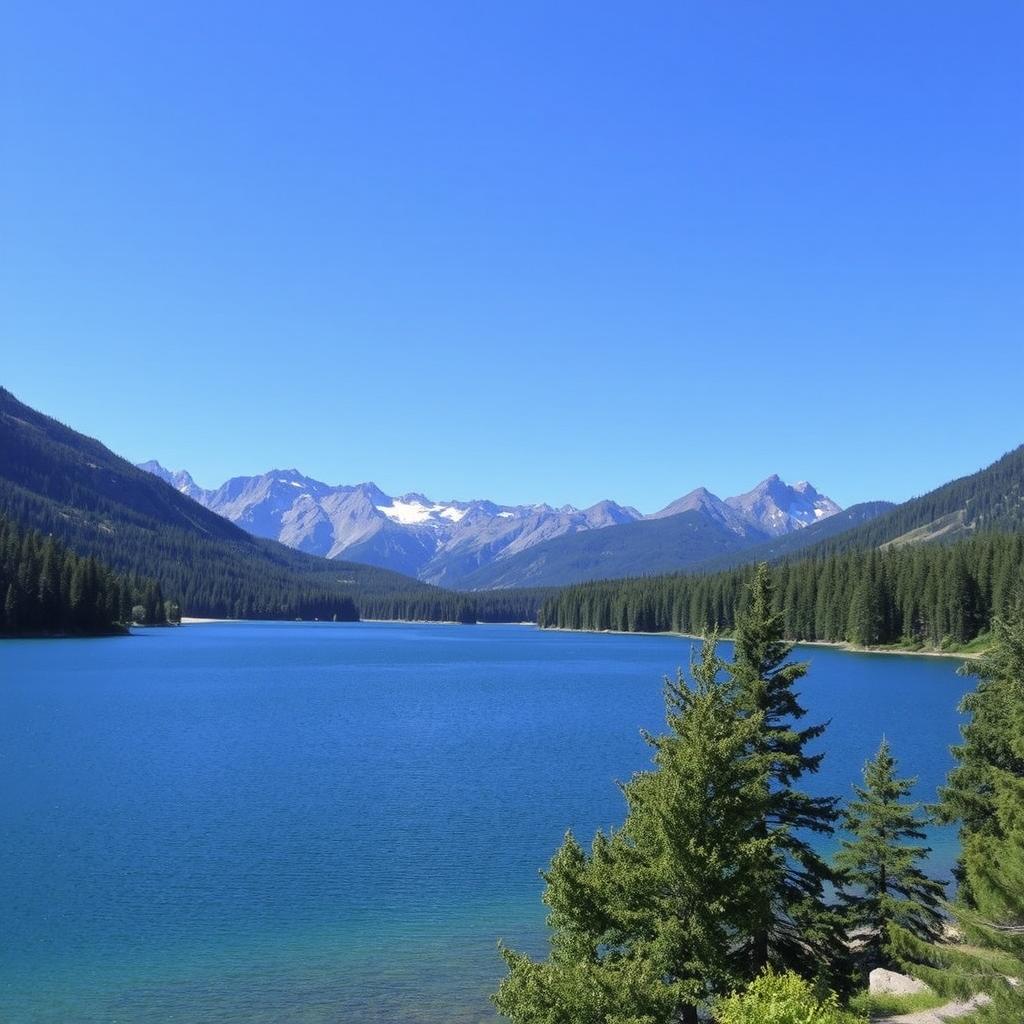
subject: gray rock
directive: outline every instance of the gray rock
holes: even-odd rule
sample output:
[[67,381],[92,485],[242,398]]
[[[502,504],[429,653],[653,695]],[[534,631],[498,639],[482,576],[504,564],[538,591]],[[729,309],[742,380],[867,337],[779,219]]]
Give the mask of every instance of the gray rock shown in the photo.
[[869,973],[869,992],[873,995],[889,994],[894,995],[908,995],[929,992],[931,988],[918,979],[896,972],[881,968],[876,968]]

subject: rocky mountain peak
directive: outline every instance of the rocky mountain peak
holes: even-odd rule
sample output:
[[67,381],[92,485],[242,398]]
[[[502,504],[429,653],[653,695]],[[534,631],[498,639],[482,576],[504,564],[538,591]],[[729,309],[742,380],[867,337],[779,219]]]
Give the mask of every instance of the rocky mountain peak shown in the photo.
[[417,491],[391,496],[371,481],[350,485],[330,485],[306,476],[297,468],[275,469],[261,475],[231,478],[213,492],[199,488],[187,472],[167,470],[154,459],[139,466],[253,534],[269,537],[310,553],[379,565],[430,581],[453,585],[482,566],[514,556],[538,544],[571,534],[615,527],[647,519],[665,518],[689,512],[709,518],[746,542],[792,531],[840,510],[805,481],[791,487],[773,474],[748,493],[724,501],[700,486],[649,517],[606,498],[583,511],[569,503],[557,509],[546,503],[506,506],[485,500],[439,502]]
[[761,481],[751,490],[743,494],[725,499],[725,503],[754,525],[770,536],[778,536],[803,527],[841,511],[841,506],[821,494],[805,480],[794,486],[787,485],[776,473]]

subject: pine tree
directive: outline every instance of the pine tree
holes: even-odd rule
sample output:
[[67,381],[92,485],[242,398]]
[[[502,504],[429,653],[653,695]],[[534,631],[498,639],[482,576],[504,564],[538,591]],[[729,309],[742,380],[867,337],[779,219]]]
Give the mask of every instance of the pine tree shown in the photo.
[[928,944],[901,927],[892,928],[893,944],[906,968],[944,995],[962,997],[983,991],[992,999],[973,1019],[1001,1024],[1024,1021],[1024,615],[1019,605],[1010,621],[995,620],[992,649],[978,667],[979,686],[961,705],[973,717],[963,729],[964,742],[955,752],[958,762],[942,794],[940,810],[947,819],[961,822],[960,892],[953,908],[962,942]]
[[655,750],[655,770],[637,775],[623,787],[629,810],[624,828],[608,837],[598,833],[589,858],[570,834],[551,863],[544,899],[550,908],[551,956],[541,963],[507,949],[503,953],[510,971],[494,998],[499,1011],[519,1024],[605,1024],[609,1022],[696,1022],[698,1007],[733,990],[749,977],[740,939],[750,931],[758,867],[770,852],[770,842],[751,833],[750,822],[762,798],[768,763],[752,751],[763,719],[740,712],[726,687],[714,681],[720,666],[713,643],[705,646],[693,690],[680,678],[666,687],[668,735],[647,738]]
[[825,900],[825,885],[835,881],[834,873],[805,838],[808,833],[831,836],[837,816],[836,798],[811,796],[794,787],[804,773],[817,771],[823,754],[807,754],[805,746],[824,732],[823,724],[798,729],[796,723],[806,714],[792,686],[807,673],[808,664],[789,661],[793,646],[783,641],[782,616],[772,611],[772,588],[768,566],[763,564],[757,567],[750,588],[747,609],[737,623],[734,660],[728,667],[739,706],[762,722],[754,742],[754,752],[769,759],[770,768],[754,826],[756,835],[769,842],[774,854],[763,863],[754,908],[754,926],[744,945],[750,979],[768,968],[831,973],[830,981],[836,983],[846,967],[841,963],[844,938],[840,916]]
[[844,839],[833,864],[842,872],[842,898],[849,930],[859,938],[859,957],[865,973],[878,966],[892,967],[896,964],[888,948],[888,924],[896,923],[924,941],[933,941],[941,935],[943,886],[923,873],[918,864],[929,851],[926,847],[905,842],[925,838],[922,829],[926,823],[915,804],[906,802],[916,780],[896,777],[896,762],[885,738],[876,755],[864,768],[864,786],[854,786],[856,797],[846,812],[845,825],[852,838]]
[[5,596],[4,611],[4,621],[6,628],[12,632],[16,631],[20,625],[19,604],[18,592],[14,583],[8,585]]

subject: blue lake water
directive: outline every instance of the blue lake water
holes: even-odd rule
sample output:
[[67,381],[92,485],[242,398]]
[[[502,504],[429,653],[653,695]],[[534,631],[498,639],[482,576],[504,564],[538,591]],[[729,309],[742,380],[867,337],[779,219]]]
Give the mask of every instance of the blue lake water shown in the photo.
[[[625,809],[614,782],[650,764],[639,728],[661,731],[663,675],[689,662],[691,641],[671,637],[546,633],[528,627],[379,624],[222,623],[139,631],[133,638],[0,642],[0,1018],[5,1024],[185,1022],[457,1024],[494,1021],[487,998],[503,972],[496,940],[540,953],[545,942],[539,871],[569,826],[587,844],[594,830],[620,824]],[[812,721],[832,719],[822,745],[828,756],[810,789],[845,794],[885,732],[907,773],[919,776],[918,798],[932,799],[951,762],[947,747],[958,739],[956,704],[972,683],[956,675],[956,660],[846,654],[826,648],[804,648],[813,668],[800,687]],[[933,834],[933,869],[947,874],[956,850],[947,830]]]

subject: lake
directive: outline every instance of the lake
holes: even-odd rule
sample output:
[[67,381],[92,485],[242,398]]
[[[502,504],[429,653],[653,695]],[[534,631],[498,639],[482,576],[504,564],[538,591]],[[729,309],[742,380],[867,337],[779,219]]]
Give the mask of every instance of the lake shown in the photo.
[[[625,809],[615,783],[650,764],[639,729],[663,729],[662,678],[690,660],[691,642],[677,637],[544,633],[531,627],[233,622],[137,631],[133,638],[0,642],[0,1019],[6,1024],[184,1022],[458,1024],[494,1021],[487,998],[503,973],[497,940],[540,954],[546,945],[539,869],[545,866],[569,826],[587,846],[594,830],[620,824]],[[813,664],[800,689],[811,721],[832,720],[821,746],[828,755],[809,789],[844,795],[885,732],[906,773],[919,776],[918,798],[932,799],[951,762],[948,746],[958,740],[957,702],[972,682],[956,675],[955,659],[859,655],[811,646],[799,652]],[[952,833],[933,832],[932,870],[947,876],[956,850]]]

